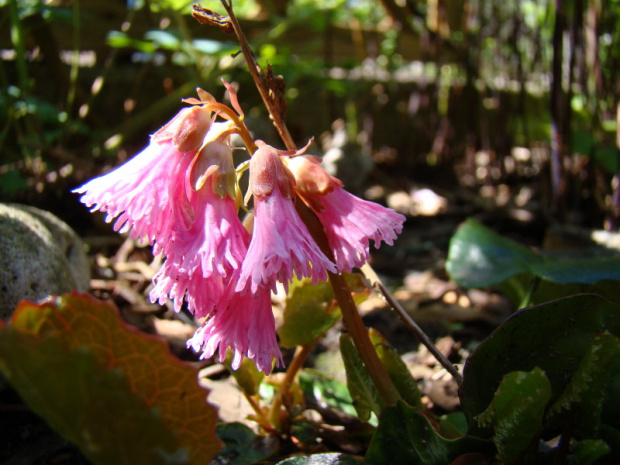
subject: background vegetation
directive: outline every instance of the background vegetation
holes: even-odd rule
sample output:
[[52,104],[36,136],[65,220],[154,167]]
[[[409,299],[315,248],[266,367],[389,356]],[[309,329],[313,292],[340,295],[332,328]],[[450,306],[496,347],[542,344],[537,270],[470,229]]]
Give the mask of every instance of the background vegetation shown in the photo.
[[[619,1],[574,0],[501,2],[480,0],[438,0],[397,2],[393,0],[321,1],[238,1],[235,6],[261,64],[269,62],[285,82],[289,125],[299,144],[327,132],[337,120],[346,127],[347,144],[379,168],[372,174],[389,176],[397,187],[431,179],[447,186],[462,185],[492,202],[522,207],[532,197],[545,218],[592,226],[616,228],[618,201],[612,178],[618,170],[617,129]],[[0,18],[2,134],[1,186],[3,198],[40,203],[46,198],[62,198],[68,187],[123,159],[145,145],[146,136],[177,110],[180,99],[199,85],[216,94],[223,92],[218,76],[237,83],[251,117],[260,121],[259,136],[277,142],[261,107],[232,38],[191,19],[189,2],[158,0],[68,1],[4,0]],[[202,5],[217,10],[220,3],[211,0]],[[327,142],[314,152],[331,147]]]

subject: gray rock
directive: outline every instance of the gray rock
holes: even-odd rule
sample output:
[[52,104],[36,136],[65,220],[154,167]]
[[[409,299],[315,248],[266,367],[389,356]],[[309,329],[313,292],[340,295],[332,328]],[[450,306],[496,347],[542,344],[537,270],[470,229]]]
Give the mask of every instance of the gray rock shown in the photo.
[[0,203],[0,318],[6,318],[11,315],[18,302],[23,299],[38,301],[48,296],[66,293],[73,290],[84,291],[88,289],[90,276],[89,265],[82,241],[68,225],[50,213],[29,206]]

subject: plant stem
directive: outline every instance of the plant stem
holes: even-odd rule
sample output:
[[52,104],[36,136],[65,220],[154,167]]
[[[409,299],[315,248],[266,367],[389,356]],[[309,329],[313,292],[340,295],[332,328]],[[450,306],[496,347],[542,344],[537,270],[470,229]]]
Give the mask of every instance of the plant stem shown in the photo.
[[280,411],[284,398],[287,396],[294,381],[306,360],[317,343],[320,340],[317,338],[316,340],[308,344],[302,346],[298,346],[294,356],[286,371],[285,376],[275,397],[270,408],[269,415],[269,420],[271,424],[276,430],[280,431],[281,427],[280,420]]
[[240,26],[234,13],[231,0],[220,0],[226,10],[229,17],[242,52],[256,86],[275,126],[281,138],[288,150],[295,150],[296,146],[287,128],[282,119],[280,109],[277,104],[270,96],[270,90],[261,74],[262,70],[256,61],[248,42]]
[[459,385],[462,383],[462,376],[455,367],[433,343],[420,327],[409,315],[405,310],[386,288],[376,273],[367,262],[361,269],[367,279],[370,281],[371,285],[383,295],[386,301],[398,314],[402,320],[409,329],[437,360],[453,377]]
[[[395,405],[400,398],[399,394],[377,354],[353,299],[348,285],[343,274],[339,274],[328,272],[329,279],[340,307],[344,322],[349,333],[361,358],[377,389],[387,405]],[[315,241],[330,260],[334,261],[333,253],[330,248],[323,228],[314,212],[301,201],[296,201],[296,207],[297,211],[309,230]]]

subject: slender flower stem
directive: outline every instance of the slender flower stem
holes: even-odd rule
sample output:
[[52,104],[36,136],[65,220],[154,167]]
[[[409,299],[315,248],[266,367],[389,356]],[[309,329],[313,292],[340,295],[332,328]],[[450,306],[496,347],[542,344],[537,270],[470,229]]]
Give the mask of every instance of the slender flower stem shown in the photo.
[[271,425],[269,421],[255,397],[247,394],[244,391],[243,393],[246,399],[256,414],[256,420],[259,425],[266,431],[270,433],[276,433],[276,431]]
[[[391,380],[384,366],[378,357],[367,330],[360,316],[356,305],[352,297],[350,289],[344,275],[328,272],[329,279],[342,313],[344,322],[349,333],[361,358],[377,389],[387,405],[394,405],[400,399],[400,395]],[[309,230],[315,241],[330,260],[334,261],[333,253],[330,248],[323,228],[315,214],[302,201],[296,201],[296,207],[297,211]]]
[[285,396],[287,396],[294,381],[309,355],[320,339],[318,337],[316,340],[308,344],[302,346],[298,346],[294,356],[286,371],[285,376],[275,397],[270,408],[269,415],[269,419],[272,426],[279,431],[281,426],[280,421],[280,410],[284,400]]
[[226,10],[241,48],[242,53],[248,65],[249,70],[260,94],[262,99],[268,110],[271,118],[281,138],[288,150],[295,150],[296,146],[287,128],[282,119],[280,109],[277,104],[270,96],[270,91],[261,74],[262,71],[255,59],[253,53],[233,11],[232,0],[220,0]]
[[237,129],[235,132],[241,137],[248,150],[252,153],[257,149],[256,145],[247,128],[238,115],[228,106],[217,102],[210,102],[205,104],[205,108],[210,111],[216,112],[223,117],[232,121]]

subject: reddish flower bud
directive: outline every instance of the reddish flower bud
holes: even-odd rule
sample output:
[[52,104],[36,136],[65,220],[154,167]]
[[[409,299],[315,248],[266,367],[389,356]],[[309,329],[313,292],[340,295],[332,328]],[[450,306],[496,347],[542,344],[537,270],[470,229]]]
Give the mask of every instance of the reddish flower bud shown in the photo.
[[212,123],[211,116],[211,112],[200,105],[182,109],[172,120],[153,135],[152,139],[157,142],[162,142],[168,140],[181,152],[188,152],[197,149],[202,145],[204,138]]
[[295,187],[294,178],[282,161],[276,149],[261,142],[258,149],[252,156],[250,163],[250,188],[253,194],[258,197],[265,197],[271,195],[273,191],[277,188],[282,196],[290,199],[292,187]]
[[320,195],[324,195],[330,193],[337,187],[342,187],[342,181],[328,174],[320,164],[320,158],[309,155],[291,157],[288,161],[288,167],[294,176],[296,184],[296,190],[305,193]]

